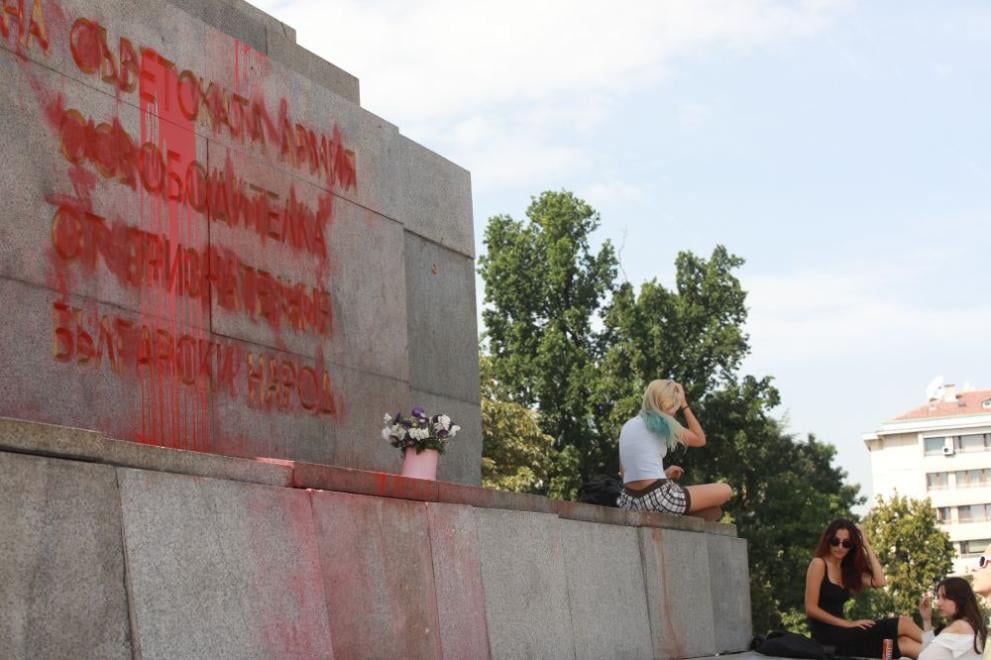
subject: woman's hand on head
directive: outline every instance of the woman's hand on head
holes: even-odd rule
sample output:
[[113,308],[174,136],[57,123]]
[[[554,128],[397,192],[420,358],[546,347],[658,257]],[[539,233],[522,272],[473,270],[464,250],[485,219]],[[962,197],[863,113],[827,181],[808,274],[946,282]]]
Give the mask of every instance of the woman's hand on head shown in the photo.
[[668,479],[673,480],[678,480],[684,473],[684,469],[680,466],[672,465],[665,469],[665,474]]
[[861,620],[850,621],[847,626],[848,628],[852,628],[869,629],[875,625],[875,621],[870,619],[859,619]]
[[679,383],[675,383],[676,396],[678,403],[678,407],[681,408],[687,405],[686,398],[683,386]]
[[860,524],[854,524],[859,534],[861,539],[861,543],[865,548],[870,546],[869,540],[863,528]]

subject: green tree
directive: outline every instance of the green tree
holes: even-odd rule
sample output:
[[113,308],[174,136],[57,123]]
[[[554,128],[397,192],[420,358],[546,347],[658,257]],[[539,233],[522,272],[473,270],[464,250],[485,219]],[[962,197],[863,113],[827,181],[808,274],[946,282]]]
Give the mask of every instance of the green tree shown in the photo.
[[483,354],[479,356],[482,376],[481,400],[483,443],[481,466],[483,487],[516,492],[526,492],[545,495],[559,499],[573,499],[579,482],[576,478],[578,457],[575,448],[568,445],[559,451],[554,449],[554,439],[541,430],[537,411],[500,397],[498,381],[491,377],[491,359]]
[[914,614],[922,594],[933,586],[934,581],[947,575],[952,568],[954,550],[947,533],[939,528],[937,518],[929,500],[918,500],[897,495],[888,500],[878,496],[863,524],[863,528],[885,571],[887,586],[851,606],[851,615],[875,618],[889,616]]
[[564,452],[566,447],[575,447],[567,454],[578,455],[579,469],[572,482],[588,474],[587,463],[600,437],[594,419],[596,371],[604,349],[601,334],[595,330],[594,321],[614,282],[618,262],[608,241],[594,254],[588,238],[599,225],[599,215],[588,205],[567,192],[545,193],[529,204],[526,223],[502,215],[491,218],[485,233],[486,254],[479,258],[479,270],[486,283],[483,316],[487,346],[492,358],[488,372],[482,376],[497,382],[501,398],[528,407],[539,407],[542,430],[553,438],[555,451]]
[[[746,293],[735,273],[744,261],[718,245],[707,259],[684,251],[677,256],[673,289],[653,279],[638,286],[616,283],[618,261],[608,240],[593,251],[591,238],[600,218],[591,207],[568,192],[546,192],[533,200],[522,222],[504,215],[491,218],[485,234],[486,254],[478,260],[485,284],[483,390],[490,399],[517,404],[516,413],[535,411],[539,428],[554,440],[546,480],[536,480],[526,486],[530,491],[571,498],[579,483],[597,473],[615,474],[618,470],[618,436],[621,425],[638,410],[644,386],[653,378],[672,377],[682,382],[710,440],[707,446],[684,455],[675,453],[670,460],[685,467],[687,483],[726,480],[738,493],[725,509],[726,520],[735,522],[750,548],[754,628],[766,630],[799,618],[803,600],[804,574],[819,534],[832,517],[850,515],[850,508],[860,502],[857,487],[844,485],[845,472],[833,465],[836,450],[812,437],[797,442],[770,413],[780,400],[771,378],[739,375],[740,366],[748,351]],[[499,448],[513,443],[502,438]]]

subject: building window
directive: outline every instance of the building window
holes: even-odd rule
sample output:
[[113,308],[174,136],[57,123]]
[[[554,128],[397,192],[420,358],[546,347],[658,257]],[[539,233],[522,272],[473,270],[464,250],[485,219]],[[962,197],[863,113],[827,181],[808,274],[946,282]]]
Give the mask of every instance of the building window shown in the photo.
[[959,437],[957,446],[959,450],[963,452],[982,451],[985,449],[985,434],[971,434],[969,435],[964,435]]
[[942,455],[945,441],[944,437],[930,437],[924,439],[924,443],[925,455]]
[[988,514],[991,514],[991,505],[985,504],[976,504],[958,507],[958,522],[962,523],[979,522],[985,522],[991,519]]
[[943,522],[950,522],[950,507],[936,507],[936,514],[938,521]]
[[962,555],[978,555],[982,554],[986,547],[991,543],[991,539],[978,539],[976,540],[967,540],[961,542],[961,549],[960,551]]
[[930,473],[926,474],[927,488],[929,490],[938,490],[947,488],[948,484],[948,477],[949,473],[945,472],[939,472],[937,473]]
[[974,470],[959,471],[955,473],[956,487],[980,487],[989,485],[991,482],[991,469],[980,469]]

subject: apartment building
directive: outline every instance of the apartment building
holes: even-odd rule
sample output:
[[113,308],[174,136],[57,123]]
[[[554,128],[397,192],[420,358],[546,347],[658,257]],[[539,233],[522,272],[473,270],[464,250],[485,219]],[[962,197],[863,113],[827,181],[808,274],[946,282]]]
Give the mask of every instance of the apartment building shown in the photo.
[[874,493],[888,498],[895,493],[919,499],[929,497],[944,530],[948,532],[957,554],[953,573],[964,574],[976,568],[976,559],[991,541],[991,390],[958,391],[955,386],[936,384],[930,387],[929,402],[885,422],[873,433],[863,435],[863,439],[870,452]]

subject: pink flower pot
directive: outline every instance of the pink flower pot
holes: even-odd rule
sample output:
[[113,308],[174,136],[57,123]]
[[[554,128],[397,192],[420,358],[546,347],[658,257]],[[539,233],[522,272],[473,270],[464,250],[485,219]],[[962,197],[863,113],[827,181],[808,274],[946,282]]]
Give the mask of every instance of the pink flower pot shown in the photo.
[[404,460],[401,475],[405,477],[432,480],[436,480],[437,463],[439,454],[437,450],[433,449],[425,449],[418,455],[414,449],[406,449],[404,453]]

